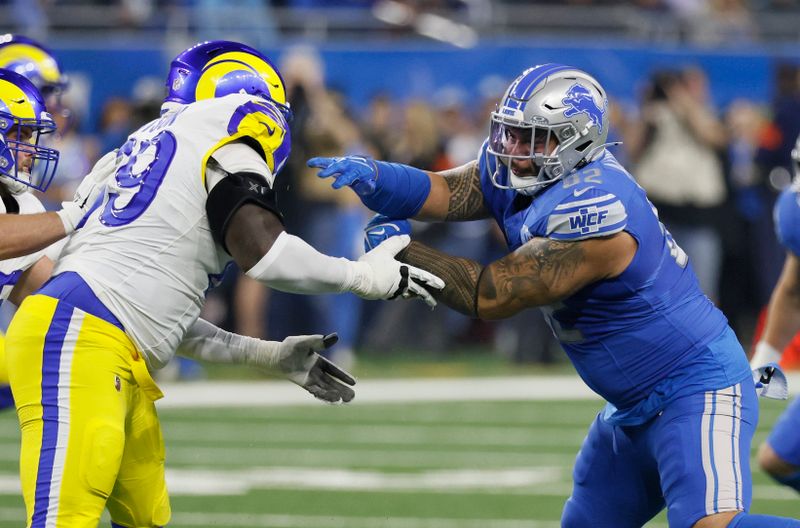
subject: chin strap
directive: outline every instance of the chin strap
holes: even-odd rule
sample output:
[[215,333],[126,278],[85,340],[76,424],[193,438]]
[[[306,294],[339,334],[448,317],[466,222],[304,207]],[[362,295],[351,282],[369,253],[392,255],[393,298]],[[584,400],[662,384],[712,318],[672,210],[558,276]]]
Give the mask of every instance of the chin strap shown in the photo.
[[589,152],[584,158],[584,160],[593,161],[595,155],[599,153],[603,149],[609,147],[622,145],[624,143],[620,141],[610,142],[604,143],[593,148]]

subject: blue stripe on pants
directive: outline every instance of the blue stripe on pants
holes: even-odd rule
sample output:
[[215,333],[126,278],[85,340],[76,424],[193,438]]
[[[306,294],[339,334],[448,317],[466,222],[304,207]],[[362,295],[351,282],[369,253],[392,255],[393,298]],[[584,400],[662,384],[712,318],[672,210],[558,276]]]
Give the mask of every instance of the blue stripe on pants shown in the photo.
[[58,393],[59,387],[59,369],[64,339],[68,330],[73,311],[73,307],[62,303],[58,303],[45,339],[43,352],[42,379],[43,435],[36,481],[34,511],[32,518],[32,528],[44,528],[47,520],[54,460],[57,446],[59,422]]

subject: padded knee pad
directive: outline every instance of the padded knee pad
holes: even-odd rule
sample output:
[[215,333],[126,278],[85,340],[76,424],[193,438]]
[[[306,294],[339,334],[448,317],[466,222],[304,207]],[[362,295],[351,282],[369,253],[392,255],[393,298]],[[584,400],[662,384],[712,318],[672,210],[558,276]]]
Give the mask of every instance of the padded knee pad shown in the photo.
[[115,484],[124,449],[125,437],[124,431],[112,425],[101,423],[95,423],[86,428],[80,465],[81,480],[94,492],[108,498],[111,494]]

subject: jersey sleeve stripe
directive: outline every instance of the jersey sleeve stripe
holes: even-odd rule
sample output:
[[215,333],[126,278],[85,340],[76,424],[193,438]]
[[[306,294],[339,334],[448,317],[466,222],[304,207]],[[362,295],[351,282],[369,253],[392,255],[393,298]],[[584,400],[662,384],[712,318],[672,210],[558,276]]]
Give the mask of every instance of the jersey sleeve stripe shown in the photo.
[[607,194],[602,196],[592,197],[587,199],[564,203],[560,204],[554,208],[554,211],[558,211],[562,212],[589,205],[599,205],[605,202],[611,202],[618,199],[614,194]]

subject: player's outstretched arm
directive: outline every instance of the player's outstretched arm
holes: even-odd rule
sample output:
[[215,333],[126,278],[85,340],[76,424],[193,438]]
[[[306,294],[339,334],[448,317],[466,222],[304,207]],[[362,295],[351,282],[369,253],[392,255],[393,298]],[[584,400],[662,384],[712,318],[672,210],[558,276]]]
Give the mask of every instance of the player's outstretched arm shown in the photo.
[[362,156],[346,156],[334,158],[317,157],[309,160],[307,165],[320,169],[318,176],[322,178],[333,178],[332,186],[335,190],[348,185],[367,207],[390,218],[416,218],[421,220],[444,221],[473,220],[488,217],[488,211],[484,205],[477,160],[443,172],[428,172],[406,165],[373,160]]
[[620,275],[632,260],[637,248],[635,240],[625,232],[606,237],[582,241],[566,242],[543,238],[534,238],[516,251],[484,267],[475,261],[451,256],[414,241],[399,257],[403,261],[433,272],[445,281],[445,289],[433,294],[439,301],[464,314],[485,319],[500,319],[509,317],[528,307],[548,305],[565,298],[591,283]]
[[800,257],[789,251],[787,255],[781,275],[770,299],[764,333],[756,347],[755,352],[751,361],[751,366],[755,368],[771,363],[776,363],[780,361],[782,352],[800,328]]
[[357,382],[352,376],[317,353],[335,344],[338,339],[336,334],[324,335],[290,336],[282,341],[266,341],[225,331],[202,319],[198,319],[188,331],[178,350],[179,354],[191,358],[218,363],[243,364],[280,374],[306,390],[319,399],[333,403],[341,401],[349,403],[356,395],[351,387]]
[[4,233],[0,239],[0,260],[4,260],[29,255],[46,247],[66,236],[64,225],[58,214],[54,212],[22,215],[14,214],[0,214],[0,232]]
[[483,219],[489,217],[489,212],[485,205],[480,183],[480,176],[478,162],[472,161],[462,166],[430,174],[431,182],[431,191],[428,199],[420,211],[419,218],[429,220],[459,221]]
[[409,237],[386,241],[356,261],[328,256],[319,252],[303,240],[285,232],[270,189],[265,186],[266,181],[253,174],[229,174],[213,187],[207,202],[209,223],[215,238],[249,276],[273,288],[294,293],[310,294],[352,292],[366,299],[393,299],[399,296],[418,296],[431,306],[435,306],[436,301],[428,291],[441,289],[444,285],[440,279],[428,272],[397,261],[394,256],[408,244]]
[[19,257],[41,250],[75,231],[81,221],[89,212],[97,199],[104,190],[106,181],[114,173],[116,154],[115,150],[103,156],[95,165],[90,173],[86,175],[78,188],[72,201],[63,202],[61,211],[26,215],[10,214],[0,214],[0,231],[3,235],[0,239],[0,260]]

